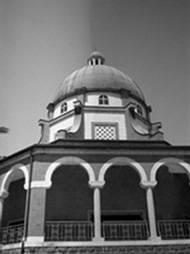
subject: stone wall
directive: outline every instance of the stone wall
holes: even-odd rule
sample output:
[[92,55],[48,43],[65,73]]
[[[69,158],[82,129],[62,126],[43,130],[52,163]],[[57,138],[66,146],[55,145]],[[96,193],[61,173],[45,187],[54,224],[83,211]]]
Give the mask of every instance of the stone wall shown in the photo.
[[182,254],[189,254],[190,252],[190,244],[188,245],[167,245],[139,246],[115,246],[87,247],[35,247],[25,248],[25,251],[23,252],[19,249],[5,250],[0,252],[2,254],[56,254],[129,254]]

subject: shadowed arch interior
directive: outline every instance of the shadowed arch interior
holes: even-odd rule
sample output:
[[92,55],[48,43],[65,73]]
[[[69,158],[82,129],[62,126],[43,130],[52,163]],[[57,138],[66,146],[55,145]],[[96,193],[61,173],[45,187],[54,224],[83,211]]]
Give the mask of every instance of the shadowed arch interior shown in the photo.
[[165,165],[160,167],[156,175],[157,184],[153,191],[154,193],[155,207],[156,219],[159,220],[167,219],[171,220],[182,219],[190,219],[190,193],[189,180],[186,172],[180,165],[176,165],[170,164],[172,165]]
[[[121,215],[122,220],[144,220],[147,216],[146,201],[145,190],[141,188],[139,184],[140,178],[137,172],[131,167],[126,165],[127,166],[111,166],[107,171],[105,177],[105,181],[106,183],[102,191],[102,215],[109,211],[109,215],[111,213]],[[120,216],[112,216],[117,220]],[[101,217],[104,219],[106,218]]]
[[25,179],[23,178],[15,181],[13,181],[9,184],[9,188],[8,190],[9,194],[7,198],[4,200],[4,204],[2,222],[2,226],[10,225],[8,226],[22,224],[24,223],[25,203],[26,197],[26,191],[24,188]]
[[86,221],[87,219],[88,210],[92,210],[92,205],[93,201],[92,192],[88,185],[88,176],[85,170],[81,166],[77,165],[62,165],[56,169],[53,174],[52,179],[52,184],[51,188],[47,190],[46,207],[46,221]]

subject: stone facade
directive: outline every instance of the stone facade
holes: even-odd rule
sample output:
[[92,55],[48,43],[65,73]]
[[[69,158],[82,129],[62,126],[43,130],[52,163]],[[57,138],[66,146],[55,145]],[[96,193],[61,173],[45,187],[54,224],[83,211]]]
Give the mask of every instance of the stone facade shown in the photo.
[[[140,246],[115,246],[87,247],[35,247],[25,248],[24,252],[22,253],[29,254],[146,254],[189,254],[190,252],[190,244],[188,245],[158,245],[146,246],[148,245]],[[5,254],[19,254],[21,253],[21,249],[10,249],[8,250],[4,250],[0,253]]]

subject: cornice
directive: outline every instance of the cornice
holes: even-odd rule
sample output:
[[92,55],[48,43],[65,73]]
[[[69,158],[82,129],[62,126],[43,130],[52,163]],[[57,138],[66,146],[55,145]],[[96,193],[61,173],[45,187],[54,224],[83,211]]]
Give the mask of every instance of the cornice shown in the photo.
[[65,114],[62,114],[57,117],[50,120],[49,121],[49,125],[51,126],[55,124],[68,118],[72,116],[74,116],[74,109],[73,109],[69,111],[64,113]]
[[104,154],[112,156],[140,156],[138,155],[149,157],[156,156],[188,158],[190,159],[190,146],[172,146],[168,143],[164,141],[120,141],[122,140],[114,141],[86,140],[64,140],[48,144],[35,144],[20,151],[16,153],[6,157],[0,161],[0,169],[13,164],[18,163],[18,161],[24,160],[30,157],[31,153],[34,155],[62,154],[63,156],[69,154],[80,154],[100,155]]
[[15,153],[9,156],[7,156],[2,160],[0,160],[0,169],[5,167],[14,165],[14,164],[30,158],[30,147]]

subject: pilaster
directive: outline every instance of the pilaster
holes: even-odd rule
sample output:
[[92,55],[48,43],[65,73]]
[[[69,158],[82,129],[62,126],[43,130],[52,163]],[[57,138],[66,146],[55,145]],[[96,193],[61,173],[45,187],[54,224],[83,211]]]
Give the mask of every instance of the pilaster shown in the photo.
[[27,237],[27,242],[39,242],[44,241],[44,232],[45,212],[45,207],[46,193],[46,189],[47,188],[43,187],[38,186],[40,187],[35,187],[31,188],[30,200],[29,209],[28,228]]

